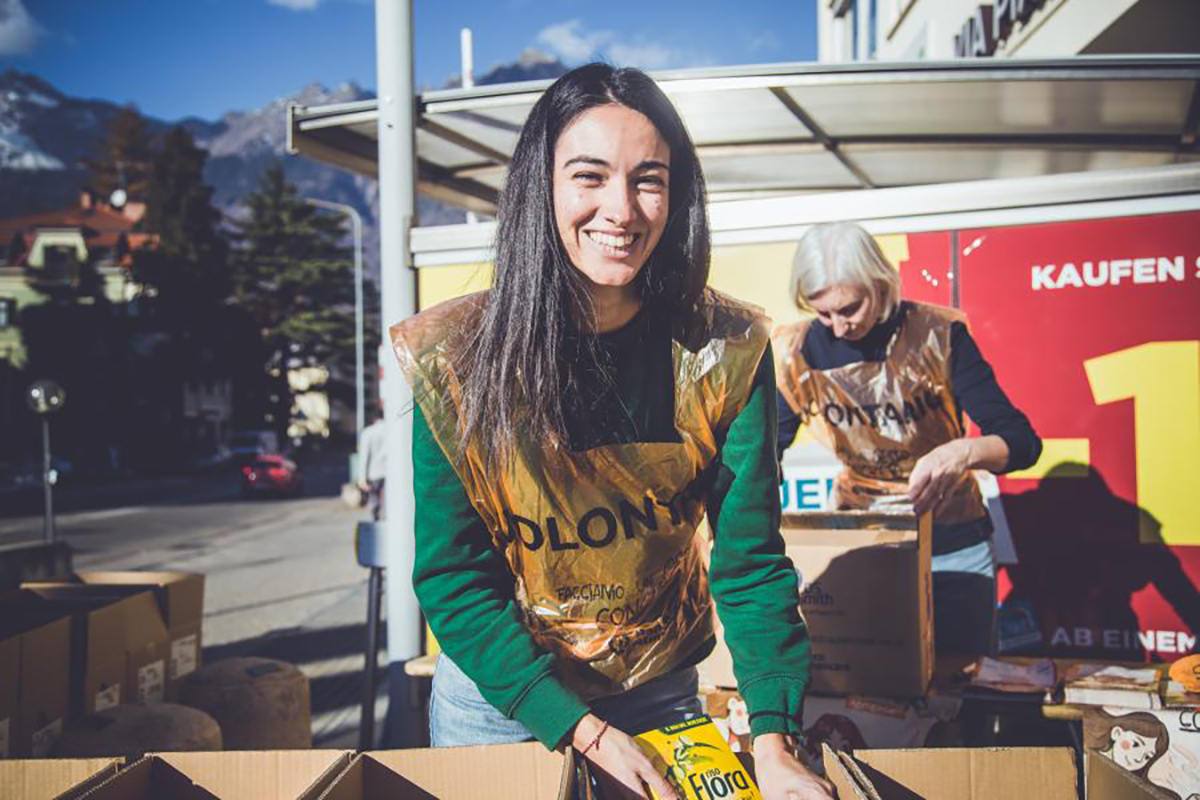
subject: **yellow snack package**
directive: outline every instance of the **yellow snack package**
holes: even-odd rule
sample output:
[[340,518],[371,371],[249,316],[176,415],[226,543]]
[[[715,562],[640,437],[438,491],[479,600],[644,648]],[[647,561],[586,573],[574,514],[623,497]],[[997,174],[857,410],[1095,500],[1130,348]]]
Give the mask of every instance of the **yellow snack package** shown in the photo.
[[761,796],[748,771],[741,763],[710,718],[705,715],[694,719],[646,732],[635,738],[638,744],[659,770],[675,787],[680,796],[689,800],[761,800]]

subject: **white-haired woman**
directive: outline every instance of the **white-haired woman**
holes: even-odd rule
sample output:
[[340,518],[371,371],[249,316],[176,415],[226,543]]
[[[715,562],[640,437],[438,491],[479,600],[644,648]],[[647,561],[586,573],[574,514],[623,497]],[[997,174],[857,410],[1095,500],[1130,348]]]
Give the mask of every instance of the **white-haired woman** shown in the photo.
[[[900,299],[901,278],[870,235],[856,223],[843,222],[813,226],[801,240],[793,264],[791,292],[799,308],[816,316],[777,333],[776,347],[782,361],[779,371],[779,453],[791,444],[799,427],[807,424],[844,464],[834,488],[838,508],[868,508],[882,497],[907,497],[919,513],[933,511],[933,586],[936,647],[942,653],[986,653],[994,650],[995,580],[990,521],[972,469],[1002,473],[1031,466],[1040,454],[1041,442],[1025,415],[1009,401],[967,329],[965,316],[957,310]],[[962,414],[968,414],[982,435],[967,438]]]

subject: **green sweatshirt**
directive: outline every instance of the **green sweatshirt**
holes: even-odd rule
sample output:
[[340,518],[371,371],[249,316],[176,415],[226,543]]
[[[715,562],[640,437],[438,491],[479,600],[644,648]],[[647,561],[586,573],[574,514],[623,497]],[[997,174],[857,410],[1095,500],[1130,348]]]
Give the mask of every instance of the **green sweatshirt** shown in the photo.
[[[807,632],[799,615],[797,578],[779,533],[780,511],[775,441],[776,411],[773,361],[769,346],[756,371],[749,401],[729,428],[707,494],[707,517],[715,535],[709,581],[733,659],[740,692],[749,706],[752,735],[770,732],[799,733],[803,695],[809,679],[810,652]],[[520,722],[546,747],[557,747],[590,708],[555,676],[552,655],[538,646],[523,624],[513,596],[514,578],[448,459],[432,435],[419,408],[414,408],[413,439],[416,553],[413,578],[415,591],[431,628],[445,652],[476,682],[485,698],[507,716]],[[674,428],[674,394],[670,329],[651,313],[640,313],[627,326],[597,338],[613,380],[606,391],[599,380],[584,383],[597,389],[578,399],[568,418],[568,436],[574,450],[620,442],[680,440]],[[698,663],[712,650],[712,642],[690,655],[687,664]]]

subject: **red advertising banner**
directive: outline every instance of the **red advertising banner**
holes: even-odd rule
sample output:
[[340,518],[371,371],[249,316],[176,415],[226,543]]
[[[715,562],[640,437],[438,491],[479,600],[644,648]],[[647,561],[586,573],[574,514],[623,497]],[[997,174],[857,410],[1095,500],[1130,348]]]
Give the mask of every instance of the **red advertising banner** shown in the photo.
[[[1057,655],[1173,660],[1194,650],[1200,619],[1200,343],[1200,212],[966,230],[958,232],[959,305],[969,316],[972,331],[1010,398],[1027,413],[1046,445],[1036,468],[1001,479],[1005,508],[1020,563],[1008,569],[1012,598],[1028,601],[1042,630],[1044,652]],[[902,265],[908,296],[917,263]],[[910,235],[910,255],[920,240],[949,234]]]

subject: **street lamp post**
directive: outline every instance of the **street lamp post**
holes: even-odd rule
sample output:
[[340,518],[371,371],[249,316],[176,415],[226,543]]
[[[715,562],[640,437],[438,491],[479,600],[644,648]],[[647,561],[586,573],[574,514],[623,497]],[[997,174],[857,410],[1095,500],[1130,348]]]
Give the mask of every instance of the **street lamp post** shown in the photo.
[[50,445],[50,436],[49,415],[61,409],[65,402],[65,392],[56,382],[48,380],[39,380],[31,385],[27,391],[27,402],[31,409],[41,417],[43,433],[43,476],[44,498],[44,539],[46,543],[53,543],[55,536],[55,530],[53,510],[52,487],[56,481],[57,475],[53,469]]
[[313,206],[345,215],[351,219],[354,244],[355,285],[355,325],[356,393],[356,443],[361,441],[365,420],[364,353],[363,316],[362,220],[357,210],[348,205],[315,198],[305,198],[305,202]]

